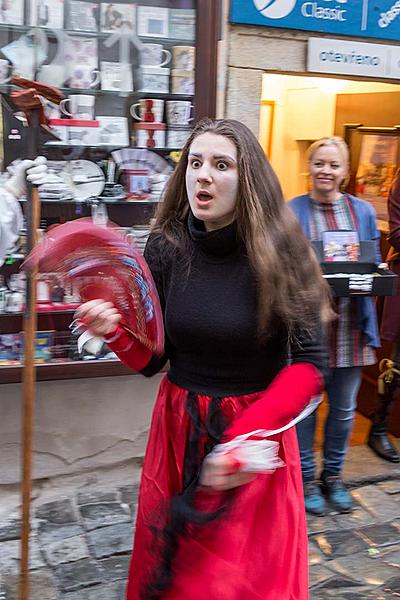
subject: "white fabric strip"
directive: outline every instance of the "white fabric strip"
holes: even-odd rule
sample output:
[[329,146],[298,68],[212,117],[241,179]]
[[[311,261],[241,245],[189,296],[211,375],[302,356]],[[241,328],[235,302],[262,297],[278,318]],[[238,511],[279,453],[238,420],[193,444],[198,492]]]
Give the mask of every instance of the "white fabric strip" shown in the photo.
[[[218,444],[211,452],[210,457],[215,456],[219,456],[233,452],[235,457],[241,464],[239,471],[259,473],[272,473],[278,468],[285,466],[285,464],[278,455],[279,449],[279,442],[275,441],[267,440],[265,438],[281,433],[289,429],[308,416],[315,410],[322,400],[322,394],[311,398],[310,402],[300,414],[283,427],[275,430],[268,430],[259,429],[237,437],[230,441],[222,444]],[[252,437],[264,438],[255,440]]]

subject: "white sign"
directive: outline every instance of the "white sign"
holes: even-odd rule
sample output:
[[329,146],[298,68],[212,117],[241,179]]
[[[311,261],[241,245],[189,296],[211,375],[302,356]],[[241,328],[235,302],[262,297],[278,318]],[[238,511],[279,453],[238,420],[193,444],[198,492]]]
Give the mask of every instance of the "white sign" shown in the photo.
[[307,70],[311,72],[363,76],[377,78],[385,78],[400,79],[400,46],[368,43],[326,38],[310,38],[308,44],[308,57]]

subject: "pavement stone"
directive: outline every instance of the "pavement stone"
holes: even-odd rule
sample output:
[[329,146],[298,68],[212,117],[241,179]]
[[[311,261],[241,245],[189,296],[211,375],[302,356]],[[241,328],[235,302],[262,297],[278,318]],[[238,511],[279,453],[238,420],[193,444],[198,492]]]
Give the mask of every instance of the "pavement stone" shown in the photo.
[[87,533],[89,544],[94,556],[98,559],[105,558],[115,554],[121,554],[130,552],[132,548],[133,538],[133,527],[129,524],[124,523],[101,528]]
[[309,535],[313,534],[322,533],[328,531],[337,531],[338,527],[336,522],[333,516],[329,515],[322,517],[315,516],[307,514],[307,528]]
[[63,563],[67,563],[77,561],[85,558],[89,558],[89,551],[86,539],[82,536],[74,536],[61,541],[57,541],[42,548],[47,563],[52,566],[56,566]]
[[396,480],[392,481],[378,482],[378,487],[385,491],[387,493],[391,495],[400,494],[400,480]]
[[126,504],[131,505],[137,504],[139,491],[139,482],[133,485],[123,486],[119,488],[121,495],[121,501]]
[[102,503],[81,505],[80,510],[85,526],[88,531],[94,530],[98,528],[120,523],[129,522],[131,521],[131,514],[128,508],[116,502],[111,502],[107,503]]
[[[138,487],[137,483],[112,489],[85,488],[77,491],[75,496],[39,505],[34,516],[31,548],[31,577],[38,577],[29,600],[123,600],[132,544],[134,527],[132,517],[136,511]],[[400,480],[381,481],[358,486],[351,490],[356,505],[352,514],[339,514],[333,510],[325,517],[308,516],[310,579],[310,600],[387,600],[400,596]],[[15,584],[19,567],[18,519],[10,518],[4,523],[0,523],[0,577],[6,590],[5,575],[7,579],[7,597],[2,596],[2,583],[0,579],[0,600],[18,600]]]
[[21,522],[19,519],[14,519],[0,525],[0,542],[14,540],[19,539],[20,536]]
[[368,544],[362,538],[358,536],[356,530],[348,530],[342,531],[330,532],[319,534],[312,538],[318,546],[322,553],[329,558],[339,557],[353,554],[368,549]]
[[400,510],[399,501],[386,493],[376,485],[369,485],[352,490],[352,496],[369,512],[374,516],[376,520],[380,522],[385,521],[389,521],[399,516]]
[[370,545],[379,546],[391,545],[393,544],[400,543],[400,528],[395,526],[394,524],[386,523],[376,525],[372,525],[359,529],[357,533]]
[[63,499],[45,503],[37,507],[35,513],[36,518],[41,519],[57,524],[66,524],[78,522],[78,516],[74,507],[70,499]]
[[76,592],[72,592],[61,595],[61,600],[124,600],[125,596],[125,583],[122,581],[117,581],[115,582],[103,585],[96,585],[92,587],[80,590]]
[[118,580],[122,580],[126,581],[127,576],[130,562],[130,554],[125,555],[114,556],[109,558],[103,559],[99,561],[104,573],[104,581],[109,582]]
[[399,567],[393,564],[389,564],[380,554],[372,558],[367,551],[352,555],[338,558],[329,562],[329,568],[345,578],[349,578],[355,581],[361,586],[368,586],[372,589],[381,587],[389,580],[399,574]]
[[311,565],[309,569],[309,578],[310,588],[312,589],[328,579],[332,577],[332,571],[327,568],[326,565],[318,564],[316,565]]
[[333,521],[336,525],[336,529],[344,530],[351,529],[357,529],[366,526],[371,525],[375,523],[375,516],[360,506],[358,504],[351,513],[345,514],[337,514],[332,517]]
[[39,524],[38,531],[38,537],[41,548],[56,542],[61,542],[66,539],[84,534],[84,529],[79,523],[59,526],[53,523],[43,522]]
[[[29,600],[59,600],[60,594],[57,588],[57,583],[52,573],[49,569],[43,569],[30,572],[29,577]],[[2,582],[4,586],[6,600],[20,600],[20,593],[19,586],[20,578],[19,573],[2,573]]]
[[103,582],[103,575],[102,570],[96,562],[90,559],[83,559],[76,562],[58,565],[55,569],[55,573],[61,588],[64,591],[72,591],[98,584]]
[[96,490],[92,491],[79,492],[77,495],[77,504],[80,505],[93,504],[114,502],[118,502],[118,493],[115,491],[103,491]]
[[[7,571],[15,572],[19,568],[20,554],[20,540],[13,540],[0,543],[0,572]],[[41,554],[40,549],[35,536],[31,536],[30,543],[29,566],[30,570],[39,569],[46,566]]]

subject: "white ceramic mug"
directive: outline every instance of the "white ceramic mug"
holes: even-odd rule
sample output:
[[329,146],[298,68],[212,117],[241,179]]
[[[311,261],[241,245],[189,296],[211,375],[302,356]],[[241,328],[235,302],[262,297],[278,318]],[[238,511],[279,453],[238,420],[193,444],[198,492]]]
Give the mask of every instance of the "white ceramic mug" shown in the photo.
[[194,95],[195,89],[195,82],[194,71],[180,70],[172,70],[172,93],[175,94]]
[[146,119],[145,113],[149,112],[153,113],[154,119],[152,119],[156,122],[162,122],[164,113],[164,100],[160,99],[141,99],[140,101],[130,107],[130,112],[133,118],[137,119],[142,121]]
[[4,84],[11,80],[12,65],[6,60],[4,59],[0,59],[0,84]]
[[39,72],[37,76],[37,80],[42,83],[50,85],[57,87],[62,87],[65,81],[66,77],[65,68],[63,64],[49,64],[47,65],[42,65]]
[[[148,148],[150,149],[154,147],[156,148],[165,147],[166,133],[165,129],[158,129],[154,130],[151,134],[148,130],[144,129],[138,129],[135,131],[136,135],[136,143],[137,147],[142,148]],[[150,139],[154,141],[154,144],[150,144],[149,141]]]
[[175,46],[172,48],[173,60],[173,69],[185,70],[189,71],[195,69],[195,46]]
[[162,67],[168,64],[171,60],[172,56],[170,51],[163,48],[162,44],[143,44],[141,50],[141,65],[151,66]]
[[190,116],[191,114],[192,105],[190,101],[168,101],[166,107],[167,121],[170,126],[187,126],[194,119]]
[[190,127],[179,127],[181,128],[175,127],[177,128],[169,128],[167,134],[167,147],[172,148],[182,148],[186,142],[191,132]]
[[100,74],[98,69],[94,69],[89,66],[86,65],[82,66],[77,66],[73,69],[71,74],[68,80],[68,86],[72,88],[79,89],[88,89],[93,88],[99,83],[100,79]]
[[[94,120],[94,111],[95,97],[91,95],[71,95],[70,97],[61,101],[60,106],[61,111],[65,114],[79,120]],[[70,112],[65,107],[69,102]]]
[[150,93],[169,93],[169,85],[170,69],[166,68],[151,66],[143,66],[141,69],[141,86],[140,91]]

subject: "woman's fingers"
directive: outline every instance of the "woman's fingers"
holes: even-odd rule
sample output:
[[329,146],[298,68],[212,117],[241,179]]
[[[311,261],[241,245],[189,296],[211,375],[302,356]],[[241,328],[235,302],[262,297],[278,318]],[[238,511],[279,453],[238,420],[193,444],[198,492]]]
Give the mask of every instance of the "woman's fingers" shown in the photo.
[[75,318],[80,320],[93,334],[100,336],[106,335],[112,331],[121,319],[121,315],[111,302],[107,302],[101,299],[95,299],[87,302],[81,305],[75,314]]
[[215,491],[225,491],[248,483],[252,481],[256,478],[256,474],[240,471],[238,471],[239,463],[233,459],[231,455],[226,454],[215,457],[207,457],[204,462],[200,480],[201,485],[208,487]]

